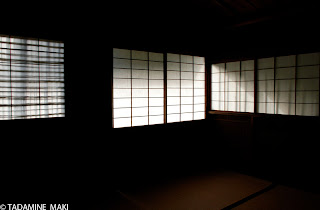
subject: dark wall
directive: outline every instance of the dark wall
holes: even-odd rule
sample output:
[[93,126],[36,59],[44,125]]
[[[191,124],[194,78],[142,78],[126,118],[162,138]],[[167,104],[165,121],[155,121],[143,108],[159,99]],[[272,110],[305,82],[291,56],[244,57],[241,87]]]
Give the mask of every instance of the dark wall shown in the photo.
[[319,147],[318,136],[320,122],[318,117],[287,116],[281,115],[254,114],[236,113],[221,113],[210,114],[208,121],[217,131],[223,142],[222,150],[226,157],[223,161],[226,166],[242,172],[250,174],[279,183],[308,190],[317,192],[320,185],[318,179],[319,173],[316,166],[320,157],[317,148]]

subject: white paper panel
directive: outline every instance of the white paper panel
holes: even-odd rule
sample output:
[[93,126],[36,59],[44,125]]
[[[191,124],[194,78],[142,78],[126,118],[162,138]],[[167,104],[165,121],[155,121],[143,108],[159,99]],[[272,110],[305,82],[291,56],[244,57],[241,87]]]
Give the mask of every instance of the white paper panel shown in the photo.
[[181,96],[193,96],[193,90],[195,90],[191,87],[187,88],[184,88],[180,90],[181,92]]
[[193,63],[193,56],[185,55],[181,55],[181,62],[184,63]]
[[131,55],[131,54],[130,50],[123,49],[119,49],[113,48],[113,57],[120,58],[125,58],[130,59]]
[[274,58],[272,57],[270,58],[265,58],[257,59],[257,68],[260,69],[267,69],[274,68]]
[[162,115],[160,116],[149,116],[149,123],[150,125],[157,124],[163,124],[164,122],[164,116]]
[[265,69],[263,70],[259,70],[257,71],[258,73],[257,72],[258,76],[258,80],[273,80],[274,78],[274,69]]
[[164,67],[163,62],[155,62],[149,61],[149,69],[152,70],[162,70],[163,72]]
[[131,93],[132,90],[132,96],[133,98],[142,97],[148,97],[148,89],[129,89]]
[[258,90],[259,92],[263,91],[261,92],[268,91],[274,91],[274,82],[273,80],[270,80],[266,81],[258,81],[257,87],[258,85]]
[[249,60],[245,61],[241,61],[241,70],[243,71],[252,70],[253,72],[254,68],[254,60]]
[[132,50],[132,59],[144,60],[148,60],[148,52],[142,51],[138,51]]
[[163,106],[164,104],[163,98],[149,98],[149,106]]
[[205,64],[205,58],[204,57],[194,56],[194,63],[197,64]]
[[295,92],[293,91],[289,92],[275,92],[275,102],[277,103],[281,102],[279,103],[295,103]]
[[132,79],[132,88],[146,88],[147,90],[148,86],[148,80],[146,79]]
[[135,126],[148,125],[148,117],[132,117],[132,126]]
[[193,64],[189,64],[181,63],[181,71],[192,72],[193,72]]
[[167,89],[167,95],[168,97],[173,96],[180,96],[180,89]]
[[283,67],[290,67],[295,66],[296,61],[296,57],[295,55],[292,55],[288,56],[284,56],[276,57],[276,68]]
[[317,64],[316,66],[309,66],[297,67],[297,78],[319,78],[319,70],[320,68]]
[[298,79],[297,82],[297,90],[299,91],[318,90],[319,90],[319,78],[315,79]]
[[193,104],[193,97],[181,97],[181,104]]
[[117,118],[119,119],[114,119],[113,122],[114,129],[115,128],[130,127],[131,125],[131,118]]
[[296,102],[299,103],[319,103],[319,91],[297,91],[296,96],[297,97]]
[[204,112],[205,110],[205,104],[195,104],[194,107],[194,112],[201,112],[199,111]]
[[257,95],[258,102],[274,102],[274,92],[258,92]]
[[195,97],[194,98],[194,104],[198,104],[205,103],[205,97],[203,96],[199,96],[201,97],[197,96]]
[[164,111],[163,105],[162,107],[149,107],[149,115],[163,115]]
[[291,115],[295,115],[295,104],[283,103],[276,103],[275,106],[275,114]]
[[131,96],[131,89],[113,89],[113,97],[116,98],[130,98]]
[[181,72],[181,79],[192,80],[193,80],[193,72]]
[[122,108],[120,109],[114,109],[114,112],[113,117],[116,118],[131,117],[131,108]]
[[167,61],[181,62],[180,61],[180,55],[177,54],[167,53]]
[[194,72],[199,73],[204,73],[205,71],[205,66],[203,65],[194,65]]
[[252,71],[243,71],[241,74],[241,81],[254,81],[254,72]]
[[138,108],[132,108],[132,115],[133,117],[140,116],[148,116],[148,107],[140,107]]
[[213,74],[217,74],[224,73],[225,71],[225,64],[223,63],[219,63],[221,64],[213,64],[211,67],[211,73]]
[[136,69],[147,70],[148,68],[148,62],[146,61],[136,60],[132,60],[132,69]]
[[180,105],[176,106],[167,106],[167,114],[175,114],[180,113]]
[[167,88],[172,88],[177,89],[175,88],[180,88],[180,80],[167,80]]
[[168,71],[167,74],[167,78],[168,80],[171,79],[169,80],[176,79],[180,79],[180,71]]
[[162,89],[149,89],[149,97],[162,97],[163,99],[164,94],[164,90]]
[[156,88],[154,89],[164,88],[164,81],[162,80],[149,80],[149,88],[151,89]]
[[230,62],[226,63],[226,71],[228,72],[232,72],[234,71],[239,72],[240,70],[240,61],[235,61],[237,62]]
[[194,115],[194,120],[200,120],[205,118],[205,112],[195,112]]
[[116,68],[131,68],[131,61],[126,59],[122,59],[114,58],[113,61],[113,67]]
[[205,74],[203,73],[194,73],[194,80],[198,80],[203,81],[205,80]]
[[170,71],[180,71],[180,63],[176,63],[168,62],[167,65],[167,70]]
[[194,88],[199,88],[204,90],[205,88],[205,81],[194,81]]
[[127,98],[123,98],[125,99],[114,99],[113,102],[113,107],[116,108],[126,108],[131,107],[131,101],[130,97],[129,99]]
[[297,104],[296,110],[296,114],[298,115],[305,116],[319,116],[319,104]]
[[164,77],[163,71],[149,71],[149,79],[163,79]]
[[297,64],[298,66],[311,65],[316,65],[320,64],[319,60],[320,56],[319,58],[319,53],[310,53],[306,54],[302,54],[298,55],[297,62],[298,62]]
[[282,68],[276,69],[276,79],[294,79],[295,77],[295,68],[293,67],[294,68],[290,67],[292,68]]
[[180,97],[168,97],[167,100],[167,104],[168,106],[173,105],[179,105],[180,103]]
[[132,107],[148,107],[148,98],[133,98],[132,101]]
[[180,114],[170,114],[168,115],[167,116],[167,121],[168,123],[175,122],[180,122]]
[[193,112],[193,105],[181,105],[181,113],[189,112]]
[[132,70],[132,78],[139,79],[148,79],[148,71],[144,70]]
[[194,96],[204,96],[205,94],[205,90],[203,89],[194,89]]
[[189,121],[193,120],[193,113],[182,113],[181,116],[181,121]]
[[156,53],[150,52],[149,55],[149,60],[152,61],[163,61],[163,53]]

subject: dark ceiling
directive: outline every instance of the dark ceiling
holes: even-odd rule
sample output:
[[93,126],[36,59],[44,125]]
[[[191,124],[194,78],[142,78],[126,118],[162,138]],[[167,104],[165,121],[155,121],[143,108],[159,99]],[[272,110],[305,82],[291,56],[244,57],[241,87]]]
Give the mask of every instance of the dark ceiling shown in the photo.
[[[205,54],[209,50],[236,46],[240,48],[249,47],[287,46],[310,45],[318,45],[319,4],[311,1],[283,0],[183,0],[141,1],[118,0],[102,2],[94,1],[78,3],[69,3],[65,1],[56,1],[52,3],[33,4],[27,3],[16,5],[15,10],[7,9],[1,16],[8,20],[0,29],[0,33],[7,33],[15,35],[28,36],[69,41],[81,41],[92,42],[96,45],[107,44],[114,47],[161,48],[187,48]],[[10,5],[3,8],[11,8]]]

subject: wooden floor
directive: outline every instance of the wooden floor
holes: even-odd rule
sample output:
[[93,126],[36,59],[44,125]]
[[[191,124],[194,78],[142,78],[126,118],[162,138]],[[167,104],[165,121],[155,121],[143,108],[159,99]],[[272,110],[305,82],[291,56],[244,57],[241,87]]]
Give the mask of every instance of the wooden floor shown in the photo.
[[256,210],[271,209],[275,210],[280,209],[320,209],[320,195],[313,194],[292,188],[280,185],[275,185],[270,182],[246,175],[233,172],[221,172],[203,176],[196,176],[187,178],[160,186],[141,191],[120,190],[116,192],[118,197],[117,201],[111,206],[106,209],[121,209],[125,210],[129,209],[154,210],[158,209],[161,210],[170,209],[178,210],[187,209],[194,210],[198,209],[202,210],[206,209],[210,210],[221,209],[251,209]]

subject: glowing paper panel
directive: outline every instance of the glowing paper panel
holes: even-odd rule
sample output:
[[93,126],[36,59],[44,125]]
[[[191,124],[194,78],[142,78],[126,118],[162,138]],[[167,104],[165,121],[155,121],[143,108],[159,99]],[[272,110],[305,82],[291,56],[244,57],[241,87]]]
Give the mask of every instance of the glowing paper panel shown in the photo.
[[139,126],[164,123],[164,76],[163,53],[158,53],[132,50],[118,49],[113,48],[113,54],[114,60],[113,67],[113,118],[114,128],[125,127]]
[[4,36],[0,34],[0,120],[17,119],[64,117],[65,112],[64,101],[64,44],[60,42]]
[[184,55],[176,54],[172,54],[168,53],[167,56],[167,123],[175,122],[197,120],[204,119],[205,114],[205,69],[204,62],[205,62],[203,57]]

